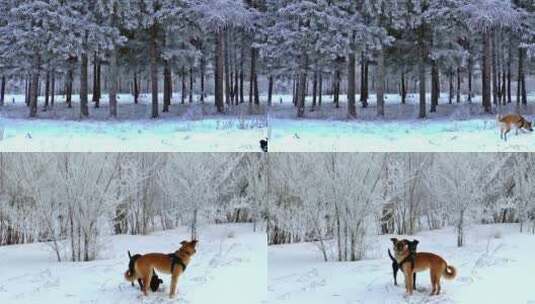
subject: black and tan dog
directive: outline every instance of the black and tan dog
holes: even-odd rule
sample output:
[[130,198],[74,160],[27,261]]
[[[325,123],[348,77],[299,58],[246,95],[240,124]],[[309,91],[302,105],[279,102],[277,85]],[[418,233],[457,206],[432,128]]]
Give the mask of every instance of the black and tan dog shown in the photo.
[[[418,243],[419,243],[417,240],[411,241],[405,239],[400,241],[402,243],[406,243],[408,246],[409,250],[411,254],[410,255],[405,262],[411,262],[413,267],[414,267],[414,259],[416,252]],[[399,270],[403,263],[400,265],[397,260],[393,257],[390,251],[390,249],[388,249],[388,254],[392,262],[392,265],[394,281],[394,282],[397,287],[397,274]],[[416,287],[416,273],[413,273],[413,285],[415,289]],[[392,241],[395,239],[391,239]]]
[[196,254],[196,246],[198,242],[196,239],[191,241],[181,241],[181,248],[171,254],[153,253],[142,255],[134,261],[132,269],[125,272],[124,276],[127,281],[132,282],[141,279],[142,283],[142,289],[144,296],[148,295],[147,288],[154,270],[157,270],[161,273],[171,274],[170,297],[174,297],[177,286],[179,276],[185,272],[187,266],[190,262],[192,256]]
[[518,135],[518,130],[524,130],[528,131],[533,132],[532,122],[527,120],[522,116],[518,114],[510,114],[503,116],[497,115],[497,123],[500,128],[500,138],[507,142],[507,135],[514,127],[516,135]]
[[414,259],[414,265],[411,263],[401,263],[404,261],[411,255],[409,248],[409,243],[394,238],[392,239],[395,258],[400,265],[400,267],[404,274],[405,278],[406,291],[411,296],[413,292],[413,272],[420,272],[429,269],[430,271],[432,287],[432,291],[431,295],[436,295],[440,294],[441,288],[440,282],[442,275],[446,279],[451,280],[455,278],[457,274],[456,268],[450,265],[441,257],[432,253],[422,252],[416,252]]
[[[158,291],[159,287],[163,282],[157,275],[155,271],[154,270],[150,281],[150,289],[154,292]],[[136,261],[141,255],[139,254],[131,255],[130,251],[128,251],[129,260],[128,273],[130,275],[134,273],[134,265]],[[141,290],[143,290],[143,283],[141,279],[137,280]],[[133,287],[134,286],[134,282],[132,281],[131,283]]]

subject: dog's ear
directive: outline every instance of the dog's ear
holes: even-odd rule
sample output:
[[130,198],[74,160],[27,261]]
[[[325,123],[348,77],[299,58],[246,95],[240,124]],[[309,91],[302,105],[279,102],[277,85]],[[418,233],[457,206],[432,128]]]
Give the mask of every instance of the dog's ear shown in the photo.
[[415,239],[414,241],[413,239],[413,243],[416,245],[420,244],[419,243],[419,241]]
[[189,243],[195,248],[198,242],[198,240],[193,240]]
[[390,239],[394,245],[395,244],[399,241],[398,240],[397,238],[392,238]]
[[187,241],[185,241],[185,240],[180,243],[181,245],[185,245],[189,242]]

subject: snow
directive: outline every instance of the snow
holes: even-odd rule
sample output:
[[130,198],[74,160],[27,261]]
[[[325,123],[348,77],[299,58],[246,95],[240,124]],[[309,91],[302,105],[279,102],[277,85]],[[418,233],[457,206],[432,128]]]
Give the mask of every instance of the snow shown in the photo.
[[[27,119],[28,112],[22,95],[7,95],[5,108],[0,109],[0,151],[75,152],[260,152],[259,141],[270,133],[270,152],[510,152],[526,152],[535,150],[535,136],[527,132],[521,132],[518,136],[510,135],[508,143],[501,140],[496,122],[496,114],[482,114],[480,97],[475,97],[472,104],[465,102],[466,96],[462,97],[462,103],[449,105],[447,94],[442,95],[437,113],[428,113],[427,119],[418,119],[417,95],[409,95],[407,104],[401,105],[398,95],[386,95],[386,118],[377,119],[375,98],[372,94],[368,109],[358,108],[358,120],[346,120],[346,107],[345,96],[341,96],[340,109],[335,109],[330,96],[324,96],[322,107],[310,112],[310,96],[307,102],[306,119],[295,119],[296,113],[289,95],[275,95],[267,120],[264,107],[256,109],[247,103],[231,109],[225,114],[216,114],[212,96],[202,105],[198,103],[180,105],[176,93],[170,113],[162,113],[159,119],[150,119],[150,95],[142,95],[140,104],[134,104],[131,95],[119,95],[118,119],[109,120],[107,98],[103,96],[100,109],[90,108],[90,119],[80,120],[76,95],[73,100],[74,109],[67,109],[62,97],[58,97],[55,108],[46,112],[39,111],[37,119]],[[535,120],[535,92],[528,96],[529,106],[516,108],[515,96],[512,104],[495,108],[499,113],[520,113],[530,120]],[[15,103],[10,102],[15,97]]]
[[[418,119],[417,95],[409,96],[407,104],[401,105],[398,95],[386,95],[386,119],[376,118],[376,108],[375,97],[371,97],[369,108],[363,109],[357,104],[358,119],[353,121],[346,120],[347,107],[345,96],[341,96],[340,108],[336,109],[330,96],[324,96],[322,108],[310,112],[310,100],[307,101],[306,119],[295,119],[296,112],[291,102],[291,96],[276,96],[270,116],[269,124],[272,130],[270,148],[271,152],[474,152],[525,152],[535,150],[535,134],[522,133],[518,136],[511,134],[508,142],[501,141],[496,121],[496,114],[482,114],[480,98],[475,98],[472,104],[463,103],[451,105],[447,104],[447,95],[442,96],[437,113],[428,113],[428,119]],[[531,104],[527,107],[516,108],[516,102],[510,105],[498,108],[499,113],[522,113],[529,120],[535,120],[535,107]],[[535,93],[529,96],[530,103],[535,102]]]
[[133,287],[122,277],[128,266],[127,249],[134,253],[163,252],[167,253],[175,250],[181,240],[188,239],[188,232],[184,229],[153,233],[146,236],[132,236],[124,235],[107,237],[103,242],[104,246],[102,253],[98,260],[84,263],[56,262],[47,245],[43,243],[0,247],[0,255],[3,261],[2,270],[3,279],[0,285],[0,303],[167,303],[258,303],[266,297],[267,258],[265,234],[252,232],[252,226],[247,224],[209,225],[201,229],[197,253],[193,258],[186,271],[179,279],[177,296],[171,301],[168,296],[170,276],[165,274],[160,275],[164,282],[157,294],[150,292],[147,298],[142,297],[138,286]]
[[[206,100],[206,104],[180,105],[174,100],[169,113],[161,113],[159,119],[150,119],[150,96],[146,95],[141,97],[140,103],[136,105],[130,95],[119,95],[118,119],[109,119],[109,110],[106,96],[102,97],[100,109],[90,108],[90,119],[79,120],[78,96],[73,96],[73,109],[67,108],[62,97],[57,97],[54,109],[43,112],[42,108],[43,100],[39,101],[38,119],[28,119],[28,110],[24,103],[24,95],[7,95],[6,105],[0,109],[0,151],[7,152],[260,152],[259,140],[266,137],[266,119],[261,110],[250,109],[248,104],[232,109],[224,115],[217,115],[211,99]],[[11,103],[14,97],[16,103]]]
[[312,243],[272,246],[268,248],[269,285],[268,296],[270,303],[410,303],[535,303],[535,298],[532,283],[535,266],[532,261],[535,248],[535,234],[519,233],[519,227],[515,224],[473,225],[467,233],[467,246],[460,248],[456,248],[456,235],[453,228],[418,233],[413,236],[400,236],[406,238],[420,240],[418,250],[436,253],[443,257],[449,264],[457,267],[458,277],[452,281],[442,280],[442,293],[438,296],[430,296],[431,288],[428,272],[422,272],[417,274],[417,289],[411,297],[405,295],[403,274],[398,272],[398,286],[394,285],[392,274],[391,261],[387,254],[387,248],[391,248],[390,235],[379,236],[370,250],[370,258],[356,262],[324,262],[316,246]]

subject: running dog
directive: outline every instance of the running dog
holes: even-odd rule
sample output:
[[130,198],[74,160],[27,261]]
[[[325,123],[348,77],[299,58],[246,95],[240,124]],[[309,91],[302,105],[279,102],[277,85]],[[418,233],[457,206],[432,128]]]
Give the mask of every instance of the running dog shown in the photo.
[[[409,250],[411,254],[409,258],[406,262],[411,262],[413,267],[414,267],[414,258],[416,254],[416,252],[417,246],[419,242],[417,240],[411,241],[405,239],[400,241],[401,242],[406,242],[409,248]],[[399,262],[391,255],[390,249],[388,249],[388,254],[392,262],[393,275],[395,284],[397,287],[397,274],[401,265],[397,263]],[[413,283],[415,290],[416,288],[416,273],[413,273]],[[395,239],[390,239],[393,240]]]
[[174,252],[169,254],[157,253],[151,253],[142,255],[135,260],[132,270],[127,270],[124,275],[125,279],[130,282],[141,279],[142,283],[142,291],[145,296],[148,296],[147,287],[149,287],[151,275],[155,269],[162,273],[171,274],[170,298],[174,297],[176,290],[179,276],[184,273],[188,264],[190,263],[192,256],[196,254],[196,246],[198,242],[196,239],[191,241],[181,241],[181,248]]
[[424,271],[430,269],[432,288],[431,295],[439,295],[441,290],[440,280],[443,275],[445,279],[451,280],[455,278],[457,274],[456,268],[450,265],[441,257],[432,253],[422,252],[415,253],[414,262],[414,266],[409,263],[402,263],[408,258],[410,258],[411,254],[408,243],[394,238],[392,239],[395,258],[404,274],[405,278],[406,291],[411,296],[413,292],[413,273]]
[[533,126],[532,128],[533,123],[527,120],[520,115],[516,114],[510,114],[503,116],[497,115],[497,123],[500,128],[500,138],[507,142],[507,134],[512,130],[510,129],[515,128],[515,134],[518,135],[518,130],[520,129],[529,131],[533,133]]

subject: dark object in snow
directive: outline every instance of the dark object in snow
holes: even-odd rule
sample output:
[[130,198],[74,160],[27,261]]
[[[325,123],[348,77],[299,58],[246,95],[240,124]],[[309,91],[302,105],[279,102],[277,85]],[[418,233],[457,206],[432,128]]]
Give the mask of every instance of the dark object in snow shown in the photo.
[[281,97],[280,99],[280,104],[284,103],[283,102],[283,99]]
[[300,139],[300,138],[296,132],[294,135],[294,138],[299,139]]
[[267,153],[268,151],[268,138],[260,140],[260,146],[262,151]]
[[[412,267],[414,267],[414,263],[415,259],[417,246],[419,242],[419,241],[416,240],[412,241],[404,240],[399,243],[406,241],[408,245],[411,254],[405,259],[400,263],[398,264],[397,260],[393,257],[390,251],[390,249],[388,249],[388,254],[392,262],[393,275],[395,284],[397,287],[397,274],[403,263],[411,261],[410,262],[412,263]],[[415,289],[416,287],[416,272],[414,272],[413,275],[413,285]]]
[[[157,275],[155,271],[153,269],[153,274],[151,278],[150,285],[150,289],[154,292],[158,291],[159,287],[160,284],[164,282]],[[131,255],[130,251],[128,251],[128,255],[130,259],[128,269],[129,274],[134,272],[134,268],[135,262],[141,255],[139,254]],[[143,283],[141,279],[137,280],[141,290],[143,290]],[[134,282],[131,282],[132,286],[134,286]]]
[[32,137],[30,133],[27,133],[26,136],[28,139],[32,139]]

